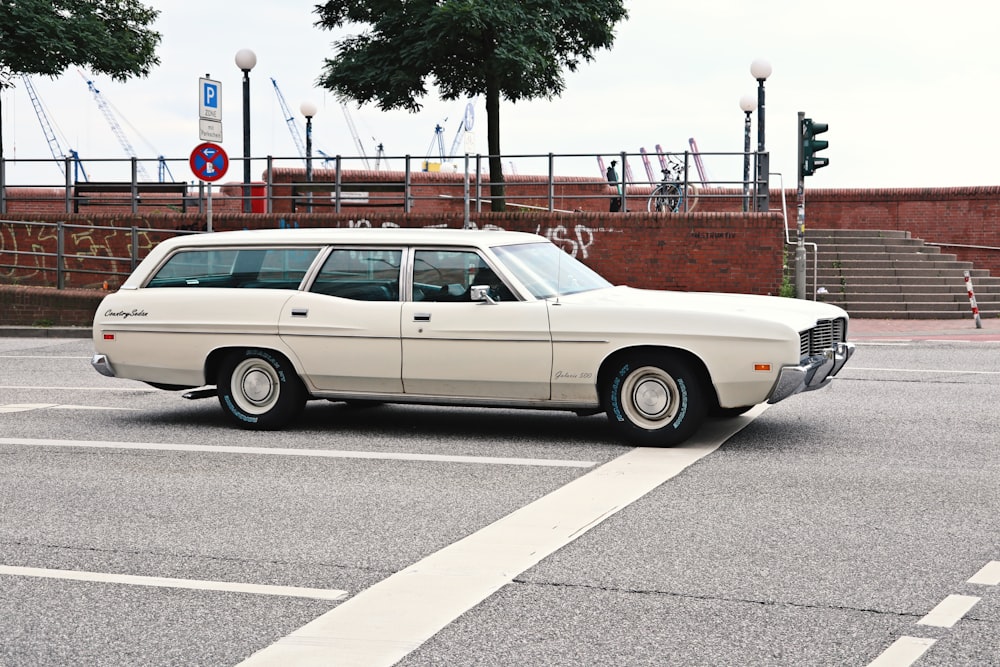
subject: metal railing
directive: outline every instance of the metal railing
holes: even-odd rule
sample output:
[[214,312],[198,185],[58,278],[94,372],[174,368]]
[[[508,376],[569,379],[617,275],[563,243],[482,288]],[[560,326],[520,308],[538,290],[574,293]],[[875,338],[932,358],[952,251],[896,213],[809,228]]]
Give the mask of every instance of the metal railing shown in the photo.
[[[311,158],[312,169],[303,169],[303,157],[273,157],[233,158],[227,173],[235,178],[225,182],[227,200],[256,213],[272,213],[276,208],[340,212],[343,207],[370,206],[395,206],[408,212],[428,201],[463,198],[467,213],[489,209],[492,199],[488,170],[490,156],[477,154],[446,157],[437,162],[409,155],[381,157],[375,170],[363,169],[367,158],[336,155]],[[212,186],[194,179],[177,182],[186,186],[179,190],[137,180],[144,164],[167,165],[159,172],[191,174],[187,158],[132,158],[87,160],[90,183],[76,180],[79,170],[73,158],[61,159],[5,159],[0,162],[0,215],[7,215],[17,205],[46,202],[69,214],[97,200],[93,193],[114,192],[122,196],[114,201],[136,213],[148,204],[206,212]],[[612,187],[598,170],[599,154],[549,154],[499,155],[504,171],[505,204],[509,207],[560,211],[559,202],[566,199],[609,201]],[[699,199],[729,199],[732,206],[767,208],[768,182],[748,182],[743,179],[743,165],[759,157],[754,153],[692,153],[687,151],[653,156],[662,160],[675,160],[684,166],[679,187],[696,191]],[[621,161],[625,191],[622,211],[646,210],[648,196],[663,181],[653,176],[660,168],[648,164],[645,153],[614,152],[600,154]],[[240,177],[244,162],[262,169],[261,180],[247,183]],[[695,171],[698,160],[712,172],[723,176],[706,183]],[[416,175],[435,172],[461,175],[461,194],[457,180]],[[37,180],[54,172],[52,163],[64,174],[60,180]],[[566,193],[571,184],[579,191],[571,195]],[[623,165],[639,165],[633,173]],[[597,177],[574,176],[589,173]],[[589,187],[593,192],[579,192]]]
[[[65,289],[67,274],[99,275],[101,279],[93,282],[99,284],[108,280],[120,278],[119,282],[132,273],[143,257],[142,251],[152,248],[152,241],[146,245],[140,241],[142,235],[159,235],[170,236],[199,233],[191,230],[161,229],[135,226],[127,227],[8,220],[0,220],[0,227],[27,230],[24,234],[17,234],[21,238],[31,239],[30,250],[11,249],[0,246],[0,277],[4,283],[16,284],[41,274],[43,284],[54,285],[58,289]],[[108,245],[93,247],[90,253],[67,253],[66,248],[66,235],[77,230],[84,235],[88,232],[128,232],[129,256],[112,255]],[[12,263],[4,259],[8,255],[14,259]],[[39,280],[29,280],[30,284],[37,284]],[[69,262],[75,262],[76,266],[70,266]]]

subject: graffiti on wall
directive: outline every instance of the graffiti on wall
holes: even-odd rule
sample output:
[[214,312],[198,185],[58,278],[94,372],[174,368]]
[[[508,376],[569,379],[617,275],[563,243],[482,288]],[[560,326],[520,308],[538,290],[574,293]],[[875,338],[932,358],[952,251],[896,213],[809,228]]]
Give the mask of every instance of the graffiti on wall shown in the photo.
[[[81,287],[100,285],[109,278],[114,282],[120,282],[131,270],[131,256],[142,257],[156,244],[148,230],[140,228],[136,235],[137,244],[133,243],[131,230],[112,229],[95,227],[85,229],[73,228],[64,233],[62,268],[66,285]],[[51,285],[57,282],[59,233],[57,226],[26,223],[5,223],[0,226],[0,278],[16,283]]]
[[[540,224],[536,228],[535,233],[544,237],[574,257],[585,260],[589,258],[591,249],[599,233],[615,233],[615,229],[602,227],[594,228],[580,223],[571,227],[563,225],[544,227]],[[399,224],[389,221],[374,223],[366,218],[337,221],[337,227],[354,228],[400,228]],[[470,228],[477,229],[500,231],[506,231],[503,227],[492,224],[485,224],[480,227],[476,222],[470,222]],[[279,228],[299,227],[297,222],[286,222],[283,217],[278,224]],[[449,228],[447,222],[423,226],[427,228]]]

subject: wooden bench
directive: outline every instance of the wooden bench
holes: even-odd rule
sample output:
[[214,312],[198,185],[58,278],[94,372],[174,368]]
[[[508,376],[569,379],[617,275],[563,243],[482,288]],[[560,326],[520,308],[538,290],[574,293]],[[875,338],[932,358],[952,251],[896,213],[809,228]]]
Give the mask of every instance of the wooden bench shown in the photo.
[[[405,207],[406,186],[403,182],[395,183],[361,184],[340,184],[340,205],[350,207],[358,206],[371,207]],[[292,184],[292,213],[300,206],[309,206],[336,207],[336,202],[333,196],[337,190],[337,183],[326,182]],[[320,198],[309,196],[317,194],[326,195]],[[383,196],[387,192],[390,196]],[[369,196],[374,193],[374,197]]]
[[[128,182],[79,182],[74,185],[73,192],[73,205],[74,213],[79,213],[80,204],[91,205],[98,205],[121,204],[120,199],[90,199],[91,195],[106,193],[122,193],[131,195],[133,191],[133,184]],[[180,199],[182,212],[186,212],[188,197],[188,184],[183,182],[139,182],[134,185],[137,205],[142,205],[141,195],[145,193],[175,195]],[[153,204],[163,204],[163,201],[158,199]]]

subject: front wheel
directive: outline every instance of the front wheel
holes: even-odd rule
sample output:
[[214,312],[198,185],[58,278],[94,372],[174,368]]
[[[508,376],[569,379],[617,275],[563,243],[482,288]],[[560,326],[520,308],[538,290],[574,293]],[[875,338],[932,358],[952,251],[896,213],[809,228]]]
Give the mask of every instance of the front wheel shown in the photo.
[[703,422],[707,411],[707,405],[700,377],[691,364],[677,355],[666,353],[638,353],[619,358],[610,369],[601,389],[603,405],[612,426],[629,442],[639,446],[666,447],[680,444],[696,432]]
[[303,386],[292,365],[283,356],[268,350],[250,348],[231,353],[222,363],[218,373],[217,390],[219,401],[226,415],[239,426],[247,429],[266,430],[280,429],[295,417],[305,405],[306,394]]

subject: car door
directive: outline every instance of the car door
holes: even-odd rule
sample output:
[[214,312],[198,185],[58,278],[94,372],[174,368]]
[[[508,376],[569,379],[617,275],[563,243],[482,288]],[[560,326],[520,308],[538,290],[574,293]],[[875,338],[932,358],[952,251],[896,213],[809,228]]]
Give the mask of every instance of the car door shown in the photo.
[[[473,250],[417,249],[412,251],[407,286],[409,298],[403,303],[401,321],[403,388],[407,394],[455,397],[544,400],[549,398],[551,367],[551,342],[546,305],[543,301],[519,301],[483,258]],[[472,302],[470,287],[475,284],[491,284],[495,302]]]
[[369,393],[402,393],[399,295],[401,250],[397,248],[371,247],[340,247],[331,249],[316,277],[310,282],[309,291],[299,292],[284,305],[279,324],[279,334],[299,359],[307,381],[315,391],[331,391],[362,394]]

